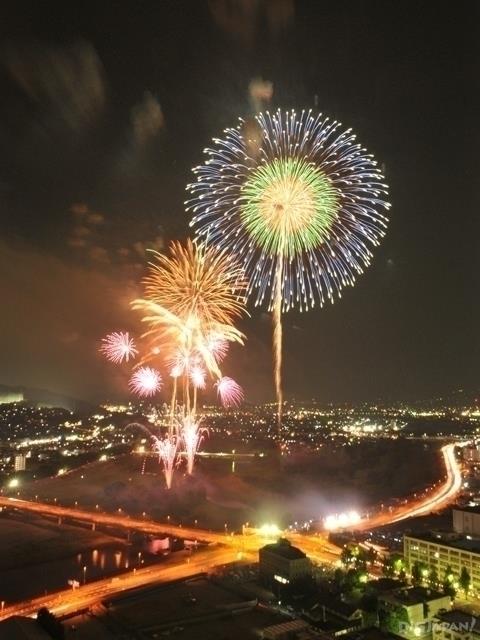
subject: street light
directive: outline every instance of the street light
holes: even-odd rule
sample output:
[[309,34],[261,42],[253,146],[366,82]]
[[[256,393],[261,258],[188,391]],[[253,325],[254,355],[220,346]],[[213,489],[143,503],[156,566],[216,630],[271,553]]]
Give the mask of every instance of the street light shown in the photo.
[[83,566],[83,582],[84,586],[86,582],[86,575],[87,567],[85,566]]

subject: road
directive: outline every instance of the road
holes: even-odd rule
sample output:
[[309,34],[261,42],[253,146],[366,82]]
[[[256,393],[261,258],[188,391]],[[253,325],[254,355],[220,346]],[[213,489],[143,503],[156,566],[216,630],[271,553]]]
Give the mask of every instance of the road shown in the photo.
[[21,510],[38,513],[42,515],[53,516],[59,518],[67,518],[86,523],[114,527],[118,529],[135,530],[150,534],[167,534],[171,536],[187,539],[218,543],[224,543],[227,536],[223,533],[174,525],[167,523],[160,523],[144,518],[133,518],[128,515],[120,513],[111,514],[98,511],[91,511],[75,508],[5,497],[0,496],[0,507],[15,508]]
[[[179,563],[149,567],[133,571],[118,578],[100,580],[74,590],[65,590],[52,595],[25,602],[0,610],[0,619],[13,615],[32,615],[42,606],[46,606],[58,615],[74,612],[93,605],[106,597],[123,590],[160,581],[164,582],[190,575],[197,572],[210,570],[216,566],[233,562],[246,554],[253,558],[259,548],[271,540],[258,533],[234,536],[225,532],[217,532],[156,522],[142,518],[132,518],[121,513],[109,514],[4,497],[0,497],[0,506],[18,509],[57,517],[139,531],[152,534],[166,534],[177,537],[214,543],[218,545],[216,549],[194,552],[189,562],[183,561]],[[455,444],[447,444],[441,449],[447,474],[445,482],[419,499],[411,500],[396,509],[381,512],[355,525],[356,529],[368,529],[396,522],[442,509],[452,502],[463,484],[461,470],[455,458]],[[338,561],[340,549],[329,543],[325,534],[304,534],[285,532],[286,537],[301,548],[313,559],[319,562],[330,563]]]
[[463,446],[464,443],[450,443],[441,448],[447,475],[446,480],[436,488],[428,492],[422,497],[418,499],[411,499],[405,504],[395,509],[383,511],[363,521],[354,527],[359,530],[363,530],[398,522],[405,519],[419,516],[439,511],[452,503],[460,490],[462,485],[462,475],[461,468],[456,459],[455,452],[455,447],[459,446]]
[[238,552],[230,547],[219,547],[215,549],[194,551],[191,556],[184,555],[180,562],[176,559],[172,562],[163,563],[159,566],[153,565],[140,569],[135,569],[118,577],[102,579],[79,587],[74,590],[68,589],[3,608],[0,612],[0,620],[13,615],[34,616],[40,607],[46,607],[56,615],[62,616],[89,608],[103,600],[125,590],[185,578],[197,573],[211,571],[212,567],[231,563],[239,560]]

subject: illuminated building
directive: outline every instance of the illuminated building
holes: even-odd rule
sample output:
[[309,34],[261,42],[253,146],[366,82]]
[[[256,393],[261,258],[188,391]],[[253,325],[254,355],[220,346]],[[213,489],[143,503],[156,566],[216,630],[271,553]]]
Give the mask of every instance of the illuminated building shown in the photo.
[[480,537],[480,508],[476,507],[468,507],[464,508],[453,508],[453,529],[456,533]]
[[267,584],[271,586],[294,584],[311,577],[312,570],[310,561],[307,557],[305,553],[296,547],[292,546],[288,540],[281,538],[275,543],[269,544],[259,549],[259,571],[261,579]]
[[15,472],[22,471],[26,470],[26,455],[22,453],[17,453],[16,455],[15,453],[14,464],[14,468]]
[[379,618],[382,627],[407,639],[418,638],[432,638],[431,630],[433,618],[440,612],[450,610],[451,606],[450,596],[427,588],[419,586],[419,587],[402,588],[392,592],[384,593],[379,596]]
[[433,568],[437,573],[438,577],[441,582],[446,575],[447,569],[451,572],[451,581],[454,588],[459,589],[458,579],[464,566],[471,577],[471,589],[475,592],[480,592],[480,540],[475,540],[470,537],[465,537],[452,533],[447,534],[433,533],[432,534],[410,535],[404,535],[404,555],[407,567],[410,571],[415,563],[419,563],[429,573]]
[[453,610],[438,614],[433,623],[433,640],[478,640],[480,637],[480,619],[472,614],[457,610]]

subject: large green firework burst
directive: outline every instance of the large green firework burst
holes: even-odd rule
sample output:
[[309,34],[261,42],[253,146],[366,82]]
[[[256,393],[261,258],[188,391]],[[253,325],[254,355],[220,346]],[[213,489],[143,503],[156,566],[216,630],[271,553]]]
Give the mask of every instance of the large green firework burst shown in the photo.
[[281,254],[288,258],[309,250],[319,245],[328,238],[339,207],[339,194],[329,178],[315,165],[301,158],[278,158],[254,168],[242,188],[239,200],[241,220],[246,229],[259,248],[269,253]]

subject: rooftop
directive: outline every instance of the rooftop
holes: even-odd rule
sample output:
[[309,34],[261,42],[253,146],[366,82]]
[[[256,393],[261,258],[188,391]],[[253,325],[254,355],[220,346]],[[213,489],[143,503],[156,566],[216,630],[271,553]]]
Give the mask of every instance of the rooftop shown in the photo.
[[268,544],[261,548],[260,552],[266,551],[280,556],[286,559],[291,560],[304,559],[306,558],[306,554],[298,548],[293,546],[287,539],[281,538],[275,543]]
[[404,582],[400,580],[392,578],[384,577],[379,578],[368,581],[366,587],[374,591],[379,594],[398,589],[404,586]]
[[261,630],[261,637],[266,639],[271,638],[275,638],[280,635],[284,636],[284,635],[296,633],[310,628],[310,625],[306,622],[299,619],[295,619],[277,624],[266,627]]
[[396,640],[401,637],[393,633],[381,630],[375,627],[369,627],[371,628],[362,629],[351,632],[343,636],[343,640]]
[[480,618],[462,611],[454,609],[437,615],[436,619],[443,623],[458,629],[464,628],[467,626],[469,630],[480,635]]
[[453,507],[453,511],[465,512],[474,513],[480,514],[480,504],[475,506]]
[[20,616],[12,616],[0,622],[0,640],[51,640],[50,635],[45,632],[34,619]]
[[323,610],[333,613],[344,619],[349,619],[360,611],[359,605],[343,601],[340,597],[336,597],[329,594],[322,596],[315,596],[311,599],[314,603],[309,612],[312,616],[318,617],[323,615]]
[[480,539],[450,533],[434,532],[427,532],[429,533],[410,534],[406,535],[407,538],[412,538],[428,542],[434,543],[475,553],[480,553]]
[[445,598],[445,594],[433,590],[422,586],[418,586],[416,587],[404,588],[382,595],[381,598],[388,601],[400,603],[407,606],[418,604],[438,599]]

